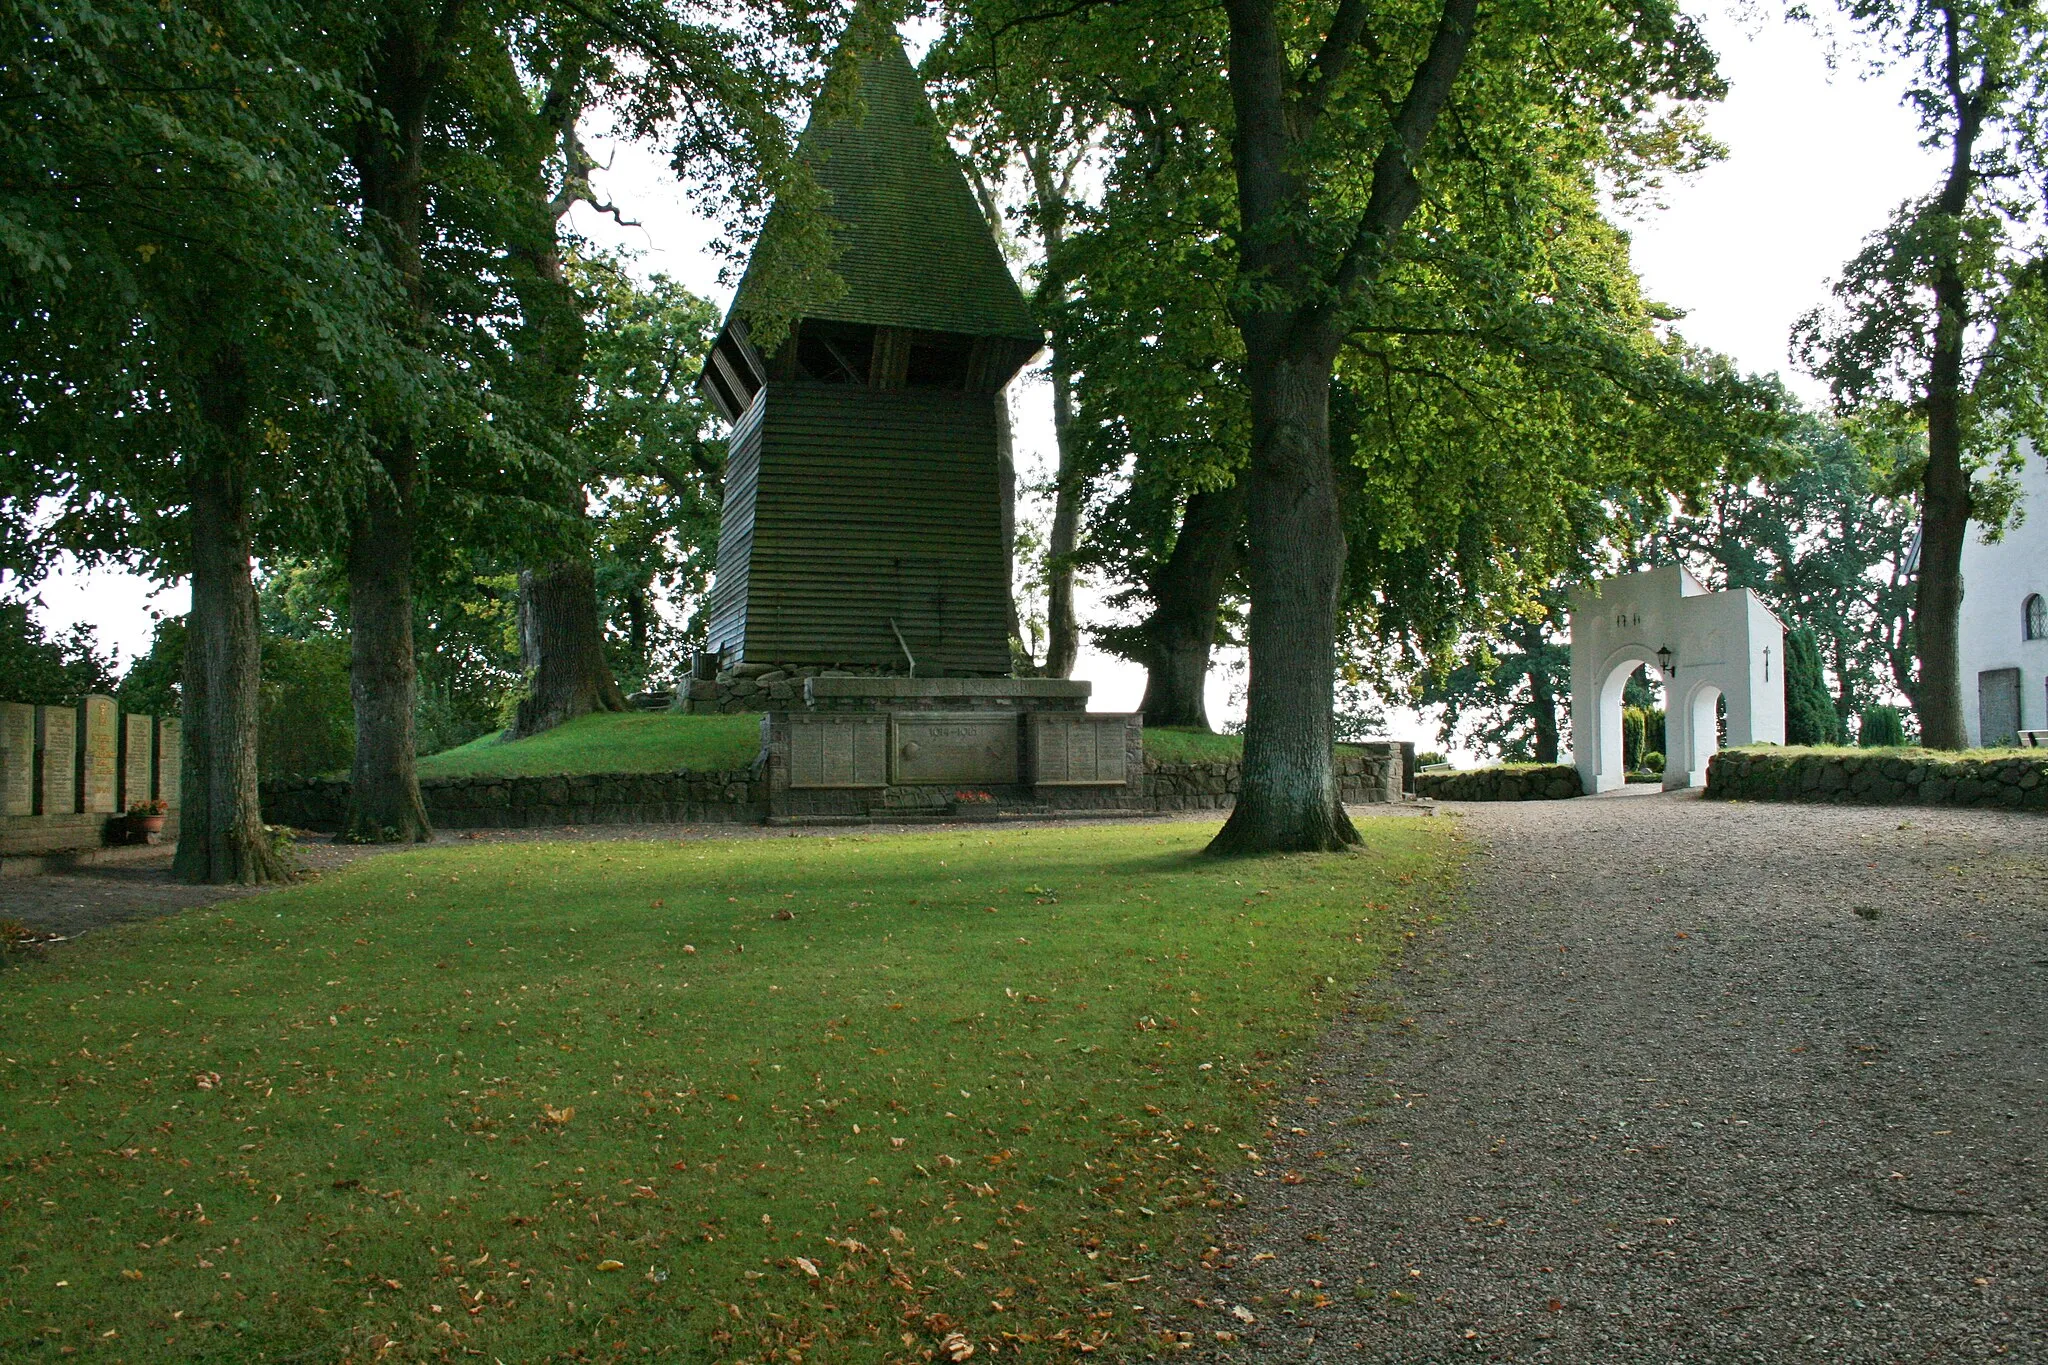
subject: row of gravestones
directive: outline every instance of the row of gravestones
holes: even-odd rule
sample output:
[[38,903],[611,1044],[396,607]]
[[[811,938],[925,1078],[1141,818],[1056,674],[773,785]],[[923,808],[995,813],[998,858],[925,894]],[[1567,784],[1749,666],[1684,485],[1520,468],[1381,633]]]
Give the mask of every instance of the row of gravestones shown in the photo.
[[158,800],[170,811],[178,809],[182,758],[179,720],[120,712],[114,698],[94,693],[75,706],[46,706],[0,701],[0,814],[13,818],[115,815]]

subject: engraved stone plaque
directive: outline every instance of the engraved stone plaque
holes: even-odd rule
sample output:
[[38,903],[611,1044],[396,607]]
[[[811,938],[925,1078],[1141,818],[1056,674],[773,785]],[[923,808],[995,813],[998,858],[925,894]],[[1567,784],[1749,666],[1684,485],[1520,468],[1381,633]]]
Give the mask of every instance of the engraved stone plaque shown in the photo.
[[121,753],[120,758],[121,790],[117,804],[124,810],[151,798],[153,770],[152,757],[154,724],[152,716],[125,713],[121,718]]
[[0,703],[0,816],[26,816],[34,814],[35,798],[34,779],[35,707],[22,703]]
[[1030,716],[1034,786],[1091,786],[1124,785],[1128,780],[1127,757],[1128,716],[1122,715],[1095,715],[1068,713],[1038,713]]
[[77,813],[75,776],[77,771],[77,711],[69,707],[39,706],[37,712],[37,743],[42,757],[42,780],[37,796],[37,815],[68,815]]
[[78,810],[83,813],[111,813],[116,809],[118,762],[117,706],[112,697],[101,695],[87,695],[79,708],[80,726],[79,741]]
[[791,714],[789,718],[789,786],[794,789],[882,788],[888,784],[888,722],[885,716]]
[[181,721],[175,717],[158,719],[156,796],[167,803],[170,809],[177,810],[181,803],[182,744]]
[[895,784],[1013,784],[1019,780],[1019,725],[1015,713],[905,713],[892,715],[891,776]]

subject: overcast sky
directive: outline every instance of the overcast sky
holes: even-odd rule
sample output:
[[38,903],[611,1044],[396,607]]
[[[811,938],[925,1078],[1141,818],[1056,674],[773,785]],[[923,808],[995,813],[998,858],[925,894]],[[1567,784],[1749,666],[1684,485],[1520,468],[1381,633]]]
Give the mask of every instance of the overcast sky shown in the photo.
[[[1792,371],[1787,354],[1788,330],[1799,315],[1825,300],[1827,280],[1902,199],[1928,191],[1940,175],[1935,155],[1920,147],[1912,116],[1900,106],[1896,80],[1867,80],[1852,53],[1831,73],[1824,41],[1805,27],[1716,7],[1704,19],[1732,88],[1728,100],[1707,113],[1708,128],[1730,149],[1726,160],[1664,194],[1665,208],[1631,224],[1635,263],[1651,296],[1686,312],[1680,329],[1692,342],[1732,355],[1747,371],[1780,371],[1798,392],[1816,402],[1823,396],[1812,382]],[[595,239],[634,250],[641,271],[663,272],[722,302],[721,263],[704,249],[710,234],[684,202],[658,151],[618,145],[601,185],[638,228],[620,229],[598,215],[582,215],[576,225]],[[87,621],[126,658],[147,647],[153,612],[183,612],[188,602],[181,586],[151,596],[151,584],[130,574],[63,573],[42,585],[46,621],[56,628]],[[1025,381],[1014,395],[1025,478],[1050,464],[1049,399],[1043,384]],[[1096,681],[1095,709],[1134,710],[1143,688],[1140,669],[1085,652],[1077,675]],[[1221,674],[1211,682],[1212,720],[1229,711],[1234,680]],[[1430,743],[1435,737],[1415,718],[1397,718],[1397,735]]]

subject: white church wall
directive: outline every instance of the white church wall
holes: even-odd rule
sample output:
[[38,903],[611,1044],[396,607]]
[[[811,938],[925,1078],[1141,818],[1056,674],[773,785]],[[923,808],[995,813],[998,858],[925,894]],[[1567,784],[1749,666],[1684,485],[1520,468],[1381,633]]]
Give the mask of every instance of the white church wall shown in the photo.
[[2048,729],[2048,638],[2027,640],[2024,629],[2025,599],[2036,593],[2048,600],[2048,463],[2030,446],[2022,475],[2021,525],[2009,528],[1996,544],[1984,544],[1979,526],[1973,525],[1965,541],[1962,564],[1964,591],[1959,627],[1959,659],[1967,734],[1972,746],[1986,743],[1979,696],[1984,674],[2000,670],[2017,669],[2021,729]]

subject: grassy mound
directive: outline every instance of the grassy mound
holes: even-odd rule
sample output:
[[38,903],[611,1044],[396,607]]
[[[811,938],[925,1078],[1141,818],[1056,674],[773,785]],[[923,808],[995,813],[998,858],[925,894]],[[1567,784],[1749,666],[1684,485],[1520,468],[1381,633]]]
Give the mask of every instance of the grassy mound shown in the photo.
[[1144,1320],[1223,1206],[1217,1174],[1262,1158],[1264,1110],[1353,987],[1385,962],[1413,917],[1433,913],[1456,846],[1443,821],[1376,821],[1363,854],[1222,863],[1197,856],[1211,828],[1189,824],[679,844],[484,845],[384,855],[324,882],[98,933],[6,975],[0,995],[0,1160],[14,1184],[0,1211],[13,1278],[0,1352],[117,1347],[123,1359],[621,1359],[664,1344],[688,1359],[916,1360],[952,1331],[1027,1357],[1143,1354]]
[[733,770],[750,766],[761,749],[759,714],[701,715],[668,713],[592,713],[525,740],[507,742],[493,734],[418,761],[421,778],[539,776],[570,774]]
[[1218,734],[1198,729],[1169,727],[1148,728],[1144,732],[1143,742],[1147,754],[1162,762],[1193,762],[1234,761],[1242,757],[1242,735]]

